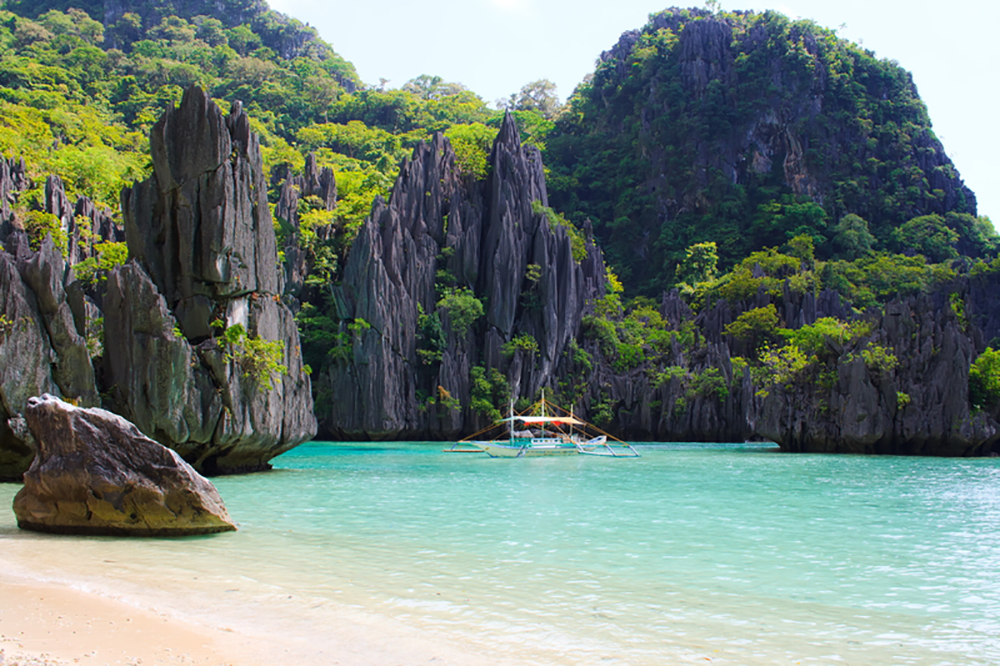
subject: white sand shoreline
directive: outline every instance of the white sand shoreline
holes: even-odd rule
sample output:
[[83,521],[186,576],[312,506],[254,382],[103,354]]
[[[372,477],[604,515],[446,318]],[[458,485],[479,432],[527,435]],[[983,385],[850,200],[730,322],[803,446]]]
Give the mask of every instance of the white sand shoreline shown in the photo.
[[177,608],[162,606],[162,601],[151,595],[149,600],[135,598],[135,589],[127,601],[110,590],[97,590],[90,580],[71,585],[35,577],[24,569],[25,563],[7,560],[0,550],[0,665],[5,666],[60,666],[77,664],[134,666],[194,664],[210,666],[345,665],[369,666],[425,663],[474,665],[498,662],[474,653],[471,647],[444,642],[422,635],[418,630],[388,618],[367,617],[367,613],[344,608],[335,626],[326,626],[313,644],[260,633],[259,627],[234,625],[230,619],[219,618],[228,624],[213,625],[198,618],[185,618]]
[[203,664],[237,666],[256,666],[257,662],[240,646],[237,636],[226,637],[218,630],[178,621],[165,613],[135,607],[121,601],[51,583],[29,581],[0,572],[0,652],[4,666],[46,664]]

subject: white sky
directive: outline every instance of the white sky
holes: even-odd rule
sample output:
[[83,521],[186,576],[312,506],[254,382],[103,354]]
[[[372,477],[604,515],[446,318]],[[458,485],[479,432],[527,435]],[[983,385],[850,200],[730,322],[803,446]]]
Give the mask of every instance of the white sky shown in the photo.
[[[600,53],[614,45],[623,31],[643,27],[649,14],[666,8],[651,0],[370,0],[366,2],[334,3],[329,0],[270,0],[271,6],[317,28],[321,36],[356,67],[364,82],[377,85],[381,77],[389,80],[388,87],[398,87],[420,74],[440,75],[447,81],[462,83],[491,103],[509,95],[526,83],[543,78],[552,79],[564,99],[593,67]],[[934,129],[964,179],[977,196],[980,215],[989,215],[995,224],[1000,224],[1000,133],[995,124],[1000,98],[1000,65],[995,36],[1000,20],[1000,0],[967,0],[953,6],[932,0],[721,0],[723,9],[775,9],[793,18],[807,18],[892,60],[912,72],[922,99],[928,106]],[[704,6],[703,0],[674,3],[680,6]]]

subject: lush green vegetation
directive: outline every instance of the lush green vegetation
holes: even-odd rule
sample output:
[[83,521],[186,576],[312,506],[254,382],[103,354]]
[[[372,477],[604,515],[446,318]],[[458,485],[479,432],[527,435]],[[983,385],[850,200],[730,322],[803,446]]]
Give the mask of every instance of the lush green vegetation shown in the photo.
[[[909,296],[928,292],[946,285],[957,277],[958,272],[951,262],[931,263],[922,255],[909,256],[875,251],[853,261],[839,260],[820,261],[814,257],[810,237],[800,235],[781,248],[769,248],[751,253],[722,275],[691,284],[683,284],[681,292],[695,308],[699,309],[723,299],[734,305],[753,299],[761,289],[775,299],[783,299],[786,287],[793,293],[803,294],[810,292],[816,294],[827,289],[838,292],[857,311],[881,305],[898,296]],[[987,270],[985,262],[973,265],[982,267],[978,270]],[[765,323],[757,327],[765,331]],[[744,337],[738,329],[734,334]],[[712,274],[714,269],[704,274]]]
[[969,396],[971,404],[978,409],[995,409],[1000,403],[1000,352],[989,347],[973,362],[969,372]]
[[[307,152],[336,173],[338,196],[334,211],[313,196],[300,199],[297,241],[310,258],[298,321],[305,362],[316,369],[354,362],[355,344],[371,326],[363,320],[339,321],[329,292],[375,196],[388,198],[402,159],[435,132],[443,132],[455,150],[457,167],[469,179],[488,178],[490,148],[507,110],[516,120],[524,142],[542,149],[548,169],[551,208],[534,201],[532,211],[568,234],[577,262],[586,255],[582,224],[590,218],[611,266],[607,291],[565,353],[575,376],[558,387],[567,405],[581,400],[599,355],[615,372],[647,377],[654,389],[674,382],[682,388],[676,410],[698,398],[726,401],[731,387],[719,368],[692,369],[691,354],[705,346],[693,322],[668,323],[650,298],[675,285],[697,313],[724,299],[741,314],[724,331],[747,351],[732,364],[738,377],[746,367],[761,390],[798,381],[829,382],[836,364],[861,358],[872,373],[889,373],[898,362],[893,351],[870,341],[868,324],[826,318],[797,330],[783,329],[775,304],[751,308],[761,290],[779,305],[784,298],[833,289],[860,314],[889,300],[941,288],[970,267],[973,275],[1000,271],[1000,241],[989,220],[974,216],[974,204],[935,137],[907,72],[807,21],[793,21],[772,11],[760,14],[670,10],[655,16],[636,38],[613,49],[563,107],[546,80],[529,83],[496,110],[462,85],[424,74],[395,90],[363,85],[350,64],[305,26],[252,0],[207,1],[195,15],[177,15],[181,3],[144,3],[103,26],[104,2],[0,0],[0,155],[24,158],[35,186],[14,203],[33,248],[49,234],[65,256],[70,240],[54,216],[42,212],[44,177],[59,174],[71,198],[83,194],[117,214],[119,190],[150,172],[147,132],[166,106],[179,100],[185,86],[200,85],[224,106],[241,99],[261,140],[272,203],[285,176],[302,172]],[[485,310],[479,296],[441,269],[433,311],[419,313],[416,350],[429,383],[447,347],[446,323],[459,338],[474,331]],[[730,61],[709,63],[729,78],[689,79],[680,47],[682,30],[721,19]],[[221,334],[230,359],[265,388],[284,372],[282,350],[233,326]],[[510,389],[495,367],[473,369],[472,410],[493,419]],[[127,257],[123,244],[97,244],[95,256],[75,266],[77,278],[93,285]],[[996,404],[994,351],[987,350],[970,372],[970,395],[978,406]],[[520,306],[536,310],[542,266],[528,265]],[[502,346],[504,356],[537,357],[538,341],[523,332]],[[591,407],[599,422],[611,423],[614,405],[604,394]],[[458,410],[458,401],[440,386],[424,403]],[[283,247],[293,232],[287,221],[275,220]],[[781,116],[780,133],[764,119]],[[808,100],[823,97],[819,111]]]
[[75,277],[83,283],[90,285],[106,280],[108,272],[125,263],[128,258],[128,250],[125,242],[99,242],[93,246],[97,254],[78,263],[74,267]]
[[[227,0],[224,7],[205,2],[204,14],[178,17],[170,3],[138,3],[110,26],[102,25],[103,3],[71,2],[0,2],[0,155],[24,158],[36,184],[52,172],[62,177],[71,198],[82,193],[115,211],[122,186],[149,173],[148,130],[168,104],[178,101],[185,87],[198,84],[223,105],[241,99],[261,140],[265,163],[275,189],[286,172],[302,171],[305,152],[315,151],[319,165],[335,169],[338,185],[338,205],[332,219],[346,235],[346,246],[377,195],[387,197],[401,160],[416,143],[442,130],[455,146],[460,168],[476,177],[485,175],[487,154],[503,115],[463,86],[421,75],[398,90],[364,87],[350,64],[317,37],[314,30],[250,0]],[[540,112],[514,107],[521,124],[540,137],[551,124]],[[32,191],[19,198],[22,216],[41,209],[41,190]]]
[[288,374],[288,368],[283,362],[285,350],[283,341],[279,340],[269,341],[258,336],[250,336],[243,324],[236,324],[227,327],[223,320],[214,320],[211,325],[221,331],[220,340],[227,361],[235,363],[245,377],[254,382],[260,390],[271,391],[275,378]]
[[[943,153],[907,71],[809,21],[793,21],[777,13],[711,12],[704,10],[669,10],[654,16],[636,37],[627,37],[603,57],[593,77],[579,86],[547,138],[546,163],[551,170],[550,201],[577,224],[589,217],[609,259],[630,288],[653,296],[671,284],[710,280],[711,255],[689,257],[690,250],[714,242],[719,265],[726,269],[764,247],[777,247],[800,235],[812,238],[817,258],[851,262],[876,252],[923,255],[931,262],[941,262],[960,254],[975,257],[996,255],[997,236],[988,220],[974,217],[974,200]],[[687,55],[681,44],[686,29],[701,35],[691,47],[705,52]],[[697,58],[710,73],[698,78],[685,57]],[[723,23],[724,30],[699,29],[710,21]]]

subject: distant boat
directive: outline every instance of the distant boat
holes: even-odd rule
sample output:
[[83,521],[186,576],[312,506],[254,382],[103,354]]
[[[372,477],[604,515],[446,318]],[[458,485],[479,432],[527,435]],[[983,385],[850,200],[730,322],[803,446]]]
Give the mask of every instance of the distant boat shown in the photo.
[[[610,457],[639,457],[638,452],[630,445],[607,435],[594,426],[578,418],[573,414],[545,400],[543,392],[542,398],[522,414],[515,414],[511,404],[509,416],[496,422],[484,431],[458,442],[456,451],[482,451],[491,457],[507,458],[542,457],[572,455],[592,455]],[[493,438],[482,438],[493,433]]]

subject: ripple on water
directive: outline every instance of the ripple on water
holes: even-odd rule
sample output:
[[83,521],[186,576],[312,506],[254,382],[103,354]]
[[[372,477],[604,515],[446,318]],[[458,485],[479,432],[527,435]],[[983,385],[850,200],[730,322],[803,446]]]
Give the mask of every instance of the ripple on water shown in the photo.
[[[1000,664],[1000,491],[998,461],[776,454],[767,447],[699,444],[646,446],[637,460],[557,458],[509,461],[440,453],[441,444],[343,445],[312,443],[280,457],[273,473],[215,479],[240,532],[230,535],[176,540],[60,539],[17,532],[11,514],[0,518],[0,550],[35,575],[66,578],[157,598],[191,616],[261,624],[260,630],[312,636],[346,608],[400,618],[430,634],[461,639],[500,658],[526,664],[595,663],[657,664],[710,658],[715,663],[752,664],[787,662]],[[0,500],[9,504],[16,486],[0,486]],[[39,544],[72,544],[72,548],[38,548]]]

